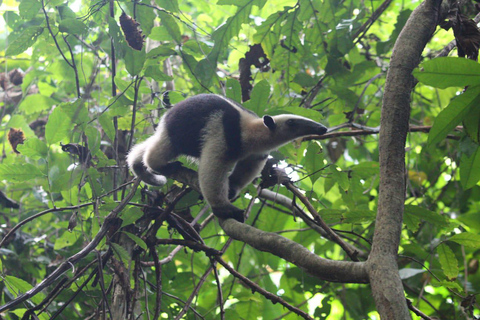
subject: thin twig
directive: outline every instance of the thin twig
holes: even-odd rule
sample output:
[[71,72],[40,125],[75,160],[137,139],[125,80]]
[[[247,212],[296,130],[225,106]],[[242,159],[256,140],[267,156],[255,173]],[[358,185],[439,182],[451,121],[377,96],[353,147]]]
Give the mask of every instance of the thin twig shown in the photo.
[[224,260],[219,257],[216,257],[215,260],[228,270],[233,276],[239,279],[249,287],[253,292],[257,292],[261,294],[267,299],[271,301],[275,304],[275,303],[279,303],[283,306],[305,319],[309,319],[314,320],[307,313],[291,305],[284,300],[282,298],[267,291],[249,279],[238,272],[230,266]]
[[355,43],[358,43],[363,37],[376,20],[380,17],[385,10],[386,10],[393,0],[387,0],[381,4],[372,14],[370,18],[353,34],[352,39],[356,39]]
[[159,262],[159,258],[154,245],[150,247],[150,252],[155,265],[156,285],[156,301],[155,312],[153,320],[158,320],[160,316],[161,309],[162,295],[162,285],[161,270],[161,266]]
[[72,49],[70,45],[65,36],[63,36],[63,39],[67,46],[69,50],[71,57],[71,66],[74,71],[75,76],[75,80],[77,93],[77,97],[81,99],[80,86],[78,71],[76,65],[74,54]]
[[290,190],[306,207],[316,222],[320,224],[320,225],[329,236],[333,240],[342,247],[342,248],[353,261],[359,261],[357,255],[358,257],[358,251],[353,251],[351,247],[346,244],[323,220],[307,198],[301,193],[299,189],[294,186],[291,182],[283,183],[289,191]]
[[211,267],[212,265],[214,276],[215,276],[218,294],[218,302],[220,306],[220,318],[221,320],[225,320],[225,313],[223,301],[223,294],[221,286],[221,283],[218,274],[218,269],[217,271],[215,260],[211,257],[210,256]]
[[4,245],[5,241],[16,231],[21,227],[27,223],[35,219],[44,215],[52,212],[71,211],[88,206],[90,206],[94,204],[93,202],[88,202],[90,203],[85,203],[80,205],[58,208],[52,208],[38,213],[27,218],[19,223],[8,232],[0,242],[0,248]]
[[140,181],[137,180],[129,194],[124,198],[120,204],[109,213],[105,219],[103,224],[94,239],[90,242],[80,251],[67,259],[42,281],[30,290],[25,293],[18,296],[4,305],[0,307],[0,313],[10,309],[23,302],[31,298],[54,282],[65,272],[95,249],[96,247],[106,235],[115,223],[118,214],[124,209],[127,204],[135,194]]
[[69,66],[73,68],[73,66],[71,62],[67,59],[62,50],[60,47],[55,35],[54,35],[50,25],[49,18],[45,8],[44,0],[41,1],[42,7],[42,9],[45,17],[47,28],[54,41],[57,48],[62,57]]

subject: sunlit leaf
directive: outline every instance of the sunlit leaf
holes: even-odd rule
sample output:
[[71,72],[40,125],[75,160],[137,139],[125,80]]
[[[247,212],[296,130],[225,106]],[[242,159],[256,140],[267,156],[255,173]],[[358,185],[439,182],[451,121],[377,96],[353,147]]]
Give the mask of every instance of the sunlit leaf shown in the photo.
[[457,87],[474,86],[480,84],[480,64],[476,61],[464,58],[454,57],[441,57],[426,61],[420,65],[419,69],[417,69],[412,73],[418,80],[425,84],[438,88]]
[[[21,294],[28,292],[31,288],[32,290],[33,286],[24,280],[10,275],[6,275],[4,279],[6,283],[6,286],[8,289],[15,297]],[[45,297],[46,296],[42,293],[38,293],[38,294],[32,297],[31,300],[36,304],[40,304]]]
[[22,33],[13,40],[8,46],[5,53],[6,56],[14,56],[22,53],[34,44],[37,40],[37,39],[42,33],[44,29],[43,27],[33,26],[22,31]]
[[445,275],[449,280],[453,280],[457,278],[459,273],[458,262],[452,250],[449,246],[445,244],[441,244],[436,249],[439,259],[440,264]]
[[480,235],[478,234],[466,232],[462,232],[462,233],[452,236],[449,240],[457,243],[471,248],[478,249],[480,248]]
[[59,142],[63,140],[69,140],[68,137],[71,132],[71,122],[69,117],[59,108],[55,108],[49,117],[45,129],[45,137],[49,145]]
[[443,110],[440,113],[436,118],[428,137],[428,144],[431,146],[441,141],[467,116],[474,106],[478,106],[480,103],[480,86],[467,88],[466,92],[453,99],[449,105]]

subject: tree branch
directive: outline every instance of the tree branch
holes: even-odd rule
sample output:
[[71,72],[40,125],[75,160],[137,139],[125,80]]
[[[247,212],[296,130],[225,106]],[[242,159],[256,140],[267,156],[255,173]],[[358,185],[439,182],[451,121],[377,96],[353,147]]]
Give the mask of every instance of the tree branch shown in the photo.
[[238,272],[227,263],[219,257],[216,257],[215,260],[228,270],[233,276],[241,280],[246,285],[251,288],[252,292],[258,291],[262,295],[273,303],[279,303],[286,308],[291,311],[305,319],[313,319],[305,312],[294,306],[293,306],[280,297],[276,295],[269,292],[249,279]]
[[296,265],[312,275],[324,280],[329,281],[347,283],[367,283],[368,279],[364,263],[360,262],[334,261],[322,258],[311,252],[303,246],[291,240],[277,234],[263,231],[232,219],[223,220],[219,219],[220,225],[227,235],[235,239],[246,243],[258,250],[271,253],[283,259]]
[[[227,235],[239,241],[244,242],[261,251],[269,252],[286,260],[294,264],[303,269],[307,272],[321,279],[334,282],[353,283],[367,283],[368,279],[364,263],[358,262],[333,261],[319,257],[301,245],[293,241],[274,233],[265,232],[243,223],[230,219],[225,220],[219,219],[220,225]],[[200,192],[197,173],[189,168],[181,167],[168,177],[186,184]]]

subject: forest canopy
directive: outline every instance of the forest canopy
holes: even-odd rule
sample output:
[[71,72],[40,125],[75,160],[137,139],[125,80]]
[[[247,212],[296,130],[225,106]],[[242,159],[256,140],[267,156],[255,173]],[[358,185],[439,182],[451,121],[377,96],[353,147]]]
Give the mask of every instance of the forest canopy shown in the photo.
[[[0,167],[0,319],[379,319],[393,313],[396,319],[478,319],[480,311],[476,298],[480,290],[479,255],[480,249],[480,67],[477,61],[480,33],[473,19],[480,9],[473,1],[438,1],[236,0],[189,1],[168,0],[100,1],[74,0],[0,0],[0,134],[2,153]],[[152,135],[162,115],[176,103],[201,93],[213,93],[228,97],[259,115],[295,114],[315,120],[330,128],[326,135],[305,137],[273,151],[261,176],[241,192],[234,205],[245,210],[246,223],[215,218],[200,192],[195,163],[182,156],[183,169],[160,188],[146,185],[131,175],[124,160],[130,148]],[[380,283],[390,271],[396,275],[396,285]],[[390,308],[383,296],[396,298],[399,304]],[[407,316],[392,311],[404,307]]]

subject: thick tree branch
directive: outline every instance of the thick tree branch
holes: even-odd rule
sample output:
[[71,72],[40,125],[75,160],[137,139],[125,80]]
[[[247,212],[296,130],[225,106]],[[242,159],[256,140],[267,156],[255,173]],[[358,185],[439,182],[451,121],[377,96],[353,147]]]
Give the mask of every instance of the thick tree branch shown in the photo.
[[[220,220],[220,225],[227,235],[237,240],[244,242],[261,251],[269,252],[286,260],[294,264],[303,269],[307,272],[321,279],[329,281],[348,283],[367,283],[368,281],[364,263],[347,262],[343,261],[334,261],[321,258],[301,245],[293,241],[276,234],[262,231],[246,224],[240,223],[232,219]],[[197,173],[190,169],[182,167],[168,177],[173,178],[178,181],[189,184],[193,189],[199,190]]]
[[364,262],[356,262],[334,261],[322,258],[311,252],[303,246],[291,240],[274,233],[266,232],[232,219],[220,220],[220,225],[227,235],[235,239],[246,243],[258,250],[271,253],[283,259],[296,265],[312,275],[324,280],[336,282],[349,283],[367,283],[368,281]]
[[422,51],[431,37],[435,29],[442,0],[426,0],[414,10],[395,43],[390,67],[387,76],[382,110],[379,143],[380,173],[380,187],[376,225],[371,253],[367,262],[367,268],[374,298],[380,315],[382,319],[407,319],[411,318],[404,295],[402,283],[398,272],[397,255],[402,225],[405,195],[405,143],[407,134],[409,130],[410,104],[410,97],[414,82],[412,71],[418,65]]

